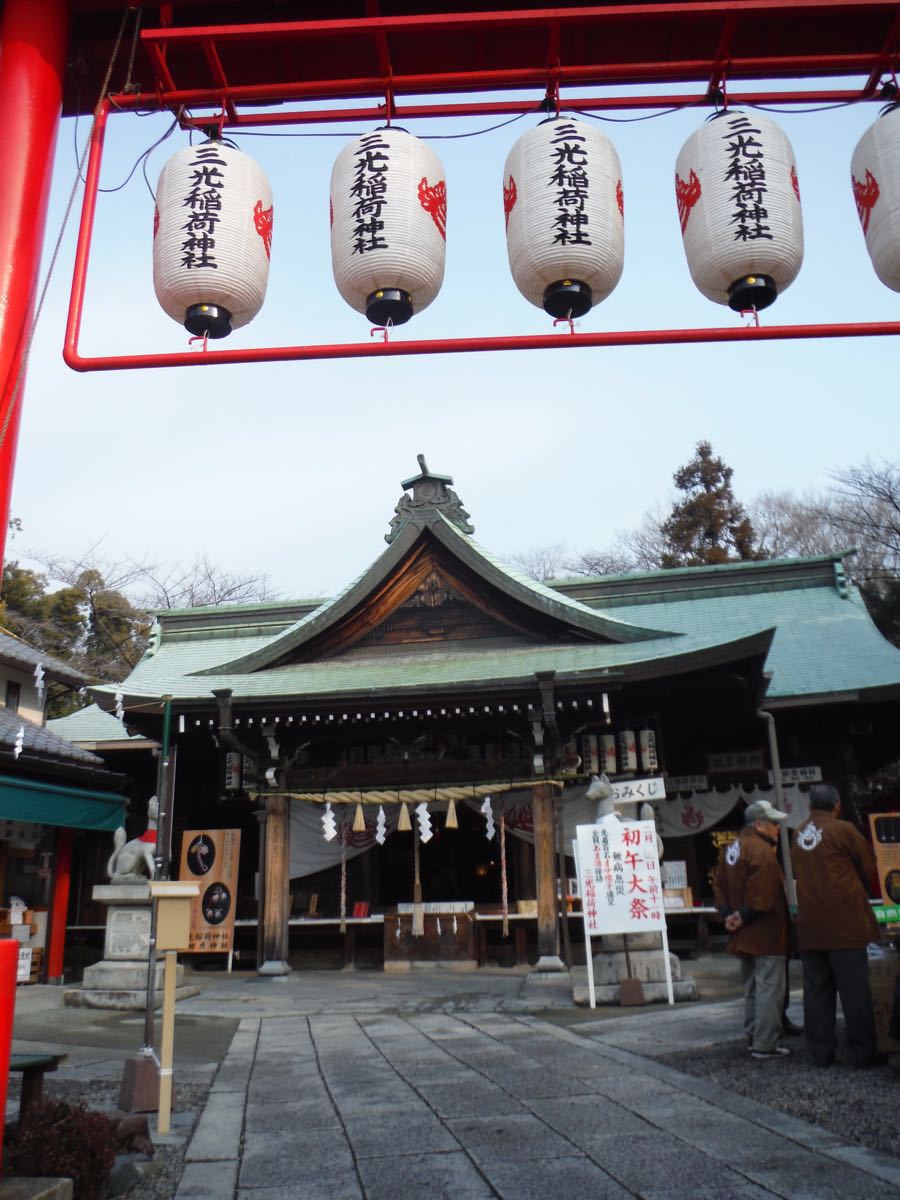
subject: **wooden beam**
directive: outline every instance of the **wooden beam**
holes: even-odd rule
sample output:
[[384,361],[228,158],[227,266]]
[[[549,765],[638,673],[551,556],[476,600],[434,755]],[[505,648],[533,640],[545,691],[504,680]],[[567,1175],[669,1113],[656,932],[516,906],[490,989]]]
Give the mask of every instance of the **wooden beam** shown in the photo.
[[533,824],[535,840],[535,860],[539,956],[535,972],[562,972],[566,969],[559,955],[559,930],[557,896],[556,855],[556,835],[552,786],[537,783],[532,789]]
[[263,906],[262,963],[258,969],[260,975],[284,975],[291,971],[287,961],[290,905],[289,848],[290,829],[289,800],[282,796],[266,797],[265,866],[265,882]]

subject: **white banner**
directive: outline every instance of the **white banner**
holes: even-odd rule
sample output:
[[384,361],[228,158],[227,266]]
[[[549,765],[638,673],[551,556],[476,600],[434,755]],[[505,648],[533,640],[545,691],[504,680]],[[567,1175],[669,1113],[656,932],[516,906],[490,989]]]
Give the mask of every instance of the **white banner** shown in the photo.
[[[740,800],[747,804],[764,798],[777,807],[774,787],[748,787],[736,785],[722,791],[712,789],[708,791],[672,793],[663,803],[653,802],[660,835],[664,837],[684,837],[707,831],[715,826],[731,813]],[[783,803],[788,815],[787,827],[796,829],[807,820],[809,812],[808,793],[802,790],[798,784],[783,786]]]

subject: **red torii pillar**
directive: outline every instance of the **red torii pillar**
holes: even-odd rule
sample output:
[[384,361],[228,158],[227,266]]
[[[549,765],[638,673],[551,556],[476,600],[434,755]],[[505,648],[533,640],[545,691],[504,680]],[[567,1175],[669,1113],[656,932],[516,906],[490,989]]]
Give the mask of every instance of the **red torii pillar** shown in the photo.
[[62,79],[68,41],[68,0],[5,0],[0,28],[0,118],[6,131],[0,163],[0,565],[5,548],[24,380],[24,359],[32,320],[62,94]]

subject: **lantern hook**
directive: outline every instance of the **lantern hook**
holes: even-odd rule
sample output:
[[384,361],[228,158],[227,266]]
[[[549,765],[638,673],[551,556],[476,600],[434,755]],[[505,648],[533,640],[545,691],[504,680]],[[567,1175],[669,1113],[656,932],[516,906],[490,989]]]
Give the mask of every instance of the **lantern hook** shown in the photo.
[[[194,336],[188,339],[188,345],[192,351],[203,353],[208,350],[208,342],[209,334],[207,330],[203,335]],[[199,345],[194,345],[194,343],[202,343]]]
[[385,127],[390,128],[393,117],[396,116],[396,109],[394,95],[392,70],[388,66],[388,71],[385,83],[385,102],[383,106],[385,110]]
[[548,74],[545,99],[540,106],[546,112],[553,111],[556,119],[560,117],[560,90],[559,77],[560,63],[558,57],[553,64],[548,64]]
[[756,306],[752,306],[749,308],[740,310],[740,316],[750,318],[744,322],[746,327],[754,327],[759,328],[760,324],[759,315]]
[[570,334],[575,334],[575,323],[572,317],[572,310],[569,310],[568,314],[564,317],[553,319],[553,326],[555,327],[559,325],[568,325]]
[[380,335],[381,340],[385,343],[389,342],[390,321],[386,326],[378,326],[370,328],[370,339]]

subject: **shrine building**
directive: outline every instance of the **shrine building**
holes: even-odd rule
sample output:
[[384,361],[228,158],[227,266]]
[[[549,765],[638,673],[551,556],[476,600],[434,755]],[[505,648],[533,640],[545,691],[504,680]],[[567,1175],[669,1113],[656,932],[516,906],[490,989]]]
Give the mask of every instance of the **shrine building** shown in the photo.
[[[594,819],[585,793],[591,774],[605,771],[617,786],[617,801],[651,802],[667,859],[685,864],[688,899],[682,920],[708,901],[717,830],[739,824],[743,803],[763,793],[787,805],[794,825],[806,814],[805,787],[819,778],[835,783],[862,828],[867,810],[896,803],[896,795],[871,790],[886,766],[900,755],[900,651],[882,638],[845,571],[843,554],[537,583],[482,548],[449,476],[433,473],[420,455],[420,472],[405,482],[380,556],[336,597],[159,612],[146,655],[123,684],[92,689],[103,709],[121,709],[127,728],[160,741],[163,711],[169,711],[174,803],[164,803],[175,875],[183,830],[240,830],[237,893],[224,901],[237,916],[236,947],[265,974],[279,974],[315,951],[386,967],[431,960],[463,963],[528,961],[541,970],[560,970],[581,948],[568,937],[574,826]],[[780,759],[780,791],[773,793],[775,755]]]

